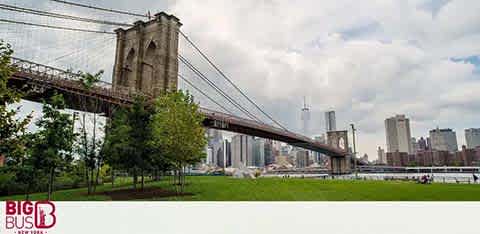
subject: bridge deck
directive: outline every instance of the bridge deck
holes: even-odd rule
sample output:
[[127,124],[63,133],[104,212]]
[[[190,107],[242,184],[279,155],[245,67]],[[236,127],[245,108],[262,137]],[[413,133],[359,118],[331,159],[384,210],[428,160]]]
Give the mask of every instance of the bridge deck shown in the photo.
[[[95,112],[105,112],[109,117],[118,106],[127,106],[132,104],[135,96],[140,94],[131,90],[127,91],[112,90],[110,83],[102,82],[89,89],[83,86],[80,80],[80,75],[71,72],[16,58],[12,58],[12,63],[17,69],[17,71],[9,82],[10,85],[31,91],[26,95],[26,100],[39,101],[51,95],[55,92],[63,94],[67,102],[69,108],[82,111]],[[275,127],[270,125],[228,114],[203,108],[199,109],[206,117],[204,124],[207,127],[219,129],[246,134],[259,137],[281,141],[295,146],[323,153],[332,157],[342,157],[346,155],[345,151],[323,144],[301,135]]]

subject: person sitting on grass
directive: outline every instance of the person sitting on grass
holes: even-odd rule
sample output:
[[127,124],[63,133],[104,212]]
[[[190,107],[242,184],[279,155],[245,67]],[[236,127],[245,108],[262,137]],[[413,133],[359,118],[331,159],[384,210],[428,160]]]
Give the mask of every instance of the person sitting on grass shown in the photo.
[[473,177],[474,183],[477,183],[478,179],[479,179],[478,176],[473,173]]

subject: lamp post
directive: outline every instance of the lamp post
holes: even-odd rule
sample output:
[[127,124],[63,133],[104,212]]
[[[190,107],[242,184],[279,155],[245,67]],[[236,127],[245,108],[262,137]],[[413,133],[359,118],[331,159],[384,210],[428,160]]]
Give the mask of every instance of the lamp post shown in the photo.
[[[73,117],[72,126],[72,130],[71,128],[72,134],[75,132],[75,122],[79,113],[80,112],[75,112],[77,111],[73,112],[72,117]],[[73,144],[72,142],[72,146],[70,154],[73,158],[73,151],[74,149]]]
[[79,112],[75,111],[75,113],[74,111],[72,115],[73,117],[72,132],[74,132],[75,120],[76,122],[77,117],[79,114]]
[[357,164],[356,149],[355,132],[356,130],[353,123],[351,124],[350,124],[352,129],[352,133],[353,147],[354,166],[355,176],[356,179],[357,177]]

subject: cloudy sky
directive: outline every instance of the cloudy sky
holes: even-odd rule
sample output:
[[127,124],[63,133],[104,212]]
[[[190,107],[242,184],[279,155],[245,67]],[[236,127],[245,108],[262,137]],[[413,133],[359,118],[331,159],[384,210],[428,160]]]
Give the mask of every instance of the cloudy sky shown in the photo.
[[[459,144],[465,144],[463,129],[480,126],[480,1],[470,0],[433,0],[363,1],[347,0],[321,1],[317,0],[287,1],[262,0],[253,1],[187,0],[169,1],[129,0],[93,1],[83,0],[79,2],[111,8],[122,9],[141,13],[163,11],[176,15],[183,22],[182,30],[203,49],[228,76],[280,122],[292,130],[300,131],[300,111],[304,95],[312,111],[312,134],[320,134],[325,132],[324,111],[335,110],[337,115],[337,129],[347,129],[350,123],[354,123],[358,129],[359,152],[368,154],[375,159],[377,146],[385,147],[384,119],[397,114],[405,114],[410,118],[413,137],[427,136],[428,130],[437,127],[456,129]],[[107,71],[106,80],[110,79],[115,39],[108,35],[81,35],[75,32],[62,33],[1,24],[0,37],[10,39],[19,50],[21,56],[58,66],[68,66],[85,70],[101,68]],[[114,15],[61,5],[50,1],[24,0],[2,2],[58,12],[133,23],[133,17]],[[60,22],[54,19],[43,19],[0,11],[0,17],[54,24],[62,24],[84,28],[107,30],[111,28],[74,22]],[[204,69],[209,68],[181,41],[180,53],[187,55],[198,66]],[[30,38],[35,38],[36,43],[27,43]],[[205,73],[215,76],[212,70]]]

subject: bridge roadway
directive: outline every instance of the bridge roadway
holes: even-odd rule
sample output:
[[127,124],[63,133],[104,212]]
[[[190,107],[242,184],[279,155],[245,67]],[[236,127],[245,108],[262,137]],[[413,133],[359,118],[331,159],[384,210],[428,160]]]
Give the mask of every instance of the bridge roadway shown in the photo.
[[[99,113],[104,113],[110,117],[118,107],[124,107],[132,104],[135,96],[139,94],[132,90],[113,90],[110,83],[102,82],[97,83],[94,87],[88,89],[79,81],[80,75],[72,72],[17,58],[12,58],[12,63],[16,70],[15,74],[9,81],[9,85],[26,91],[25,99],[37,102],[44,100],[56,92],[64,95],[68,108],[83,111]],[[263,123],[216,111],[211,110],[204,108],[199,109],[206,117],[204,124],[205,127],[213,128],[281,141],[291,145],[307,149],[325,154],[331,157],[342,157],[346,156],[346,151],[323,144],[301,135]]]

